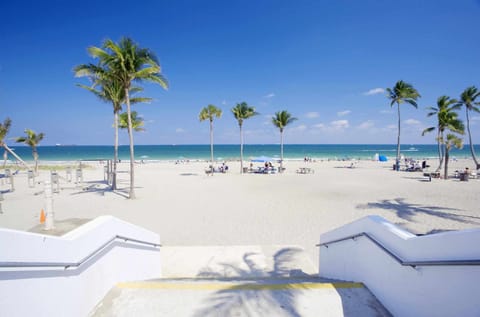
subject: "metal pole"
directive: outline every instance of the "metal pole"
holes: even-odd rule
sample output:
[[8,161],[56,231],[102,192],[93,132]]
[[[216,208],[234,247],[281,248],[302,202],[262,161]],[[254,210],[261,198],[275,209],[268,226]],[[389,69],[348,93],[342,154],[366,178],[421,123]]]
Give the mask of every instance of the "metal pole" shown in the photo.
[[51,180],[45,180],[45,186],[44,190],[45,196],[45,205],[46,217],[44,230],[51,230],[55,228],[54,225],[54,219],[53,204],[52,185],[50,181]]

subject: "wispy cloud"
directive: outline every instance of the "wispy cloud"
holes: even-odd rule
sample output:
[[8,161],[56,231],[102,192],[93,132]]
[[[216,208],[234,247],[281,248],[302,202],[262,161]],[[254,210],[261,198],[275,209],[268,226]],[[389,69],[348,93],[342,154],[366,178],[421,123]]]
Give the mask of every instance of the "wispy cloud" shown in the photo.
[[364,122],[363,122],[359,125],[356,127],[359,129],[365,130],[374,127],[374,122],[372,120],[368,120]]
[[309,112],[305,114],[305,117],[310,119],[317,118],[319,117],[319,113],[317,112]]
[[345,116],[351,113],[351,111],[349,110],[345,110],[343,111],[337,112],[337,116],[341,117],[344,116]]
[[419,125],[422,123],[418,120],[414,119],[408,119],[403,122],[407,125]]
[[294,132],[296,131],[300,131],[301,132],[306,130],[307,128],[307,126],[302,124],[303,125],[299,125],[295,127],[293,127],[289,130]]
[[270,93],[262,97],[264,98],[268,98],[269,99],[275,97],[275,94],[274,93]]
[[374,95],[381,94],[385,92],[386,91],[382,88],[375,88],[368,90],[369,91],[363,93],[363,95],[369,96]]
[[323,129],[325,128],[325,124],[321,123],[320,123],[313,125],[313,127],[319,129]]
[[383,114],[391,114],[394,112],[391,110],[381,110],[380,113]]
[[220,103],[223,105],[227,105],[227,101],[225,100],[224,100]]
[[185,133],[186,131],[182,128],[176,128],[175,132],[178,133]]
[[390,130],[397,129],[397,125],[393,124],[386,126],[386,129]]
[[332,128],[339,130],[341,130],[345,129],[349,127],[349,121],[347,120],[335,120],[337,121],[332,121],[330,124]]

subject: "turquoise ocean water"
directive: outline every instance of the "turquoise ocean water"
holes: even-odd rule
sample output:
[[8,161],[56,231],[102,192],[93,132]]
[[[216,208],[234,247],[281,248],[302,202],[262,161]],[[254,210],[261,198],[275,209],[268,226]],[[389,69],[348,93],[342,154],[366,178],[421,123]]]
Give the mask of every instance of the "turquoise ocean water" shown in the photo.
[[[301,159],[308,157],[315,159],[372,159],[376,153],[387,156],[390,160],[396,156],[396,145],[376,145],[361,144],[349,145],[343,144],[339,145],[325,144],[285,144],[284,149],[284,159]],[[208,160],[210,156],[210,145],[135,145],[135,160]],[[42,146],[38,147],[40,161],[60,161],[83,160],[113,159],[113,146],[75,146]],[[258,156],[267,156],[275,158],[280,156],[280,145],[276,144],[258,145],[245,144],[244,149],[244,156],[245,160]],[[437,158],[437,146],[433,144],[421,145],[402,145],[401,151],[404,156],[414,158]],[[239,160],[239,145],[214,145],[214,151],[215,159],[222,160]],[[11,146],[19,156],[28,161],[32,160],[31,148],[24,146]],[[470,151],[468,145],[461,150],[455,149],[451,152],[451,157],[462,158],[470,158]],[[119,146],[119,155],[121,160],[129,160],[129,146]],[[480,145],[475,145],[476,152],[480,154]],[[13,158],[9,154],[9,160]]]

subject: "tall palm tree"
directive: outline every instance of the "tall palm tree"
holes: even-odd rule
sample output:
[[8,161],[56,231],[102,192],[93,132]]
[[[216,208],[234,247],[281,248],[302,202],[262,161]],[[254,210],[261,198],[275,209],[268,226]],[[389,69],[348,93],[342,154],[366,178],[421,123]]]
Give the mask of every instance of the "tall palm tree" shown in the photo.
[[141,48],[129,38],[122,38],[118,44],[109,39],[104,42],[101,48],[97,47],[89,47],[88,50],[91,56],[99,59],[100,65],[107,69],[109,75],[114,77],[120,84],[125,92],[125,101],[127,108],[128,129],[130,148],[130,182],[129,199],[135,199],[134,182],[134,153],[133,130],[131,116],[131,108],[130,91],[133,81],[141,82],[146,81],[156,83],[165,89],[169,88],[167,81],[161,74],[161,69],[158,60],[153,52],[148,49]]
[[[3,123],[4,124],[0,123],[0,146],[4,148],[6,152],[10,153],[13,156],[20,162],[28,169],[30,169],[30,168],[14,151],[9,148],[5,141],[6,136],[8,133],[10,129],[11,125],[12,122],[10,118],[6,118]],[[4,168],[6,164],[6,158],[4,161]],[[3,156],[6,157],[6,155]]]
[[426,115],[429,117],[436,115],[437,119],[437,126],[427,128],[422,132],[422,136],[437,129],[437,136],[436,138],[438,147],[439,161],[439,165],[435,172],[438,172],[442,168],[444,157],[445,150],[444,147],[445,144],[440,141],[444,139],[444,131],[448,129],[455,132],[461,132],[457,130],[458,123],[458,119],[452,120],[452,115],[456,118],[456,114],[451,114],[454,110],[458,108],[457,103],[458,101],[447,96],[440,96],[437,100],[437,107],[427,107],[431,111]]
[[272,117],[272,121],[273,125],[279,128],[281,137],[281,155],[280,168],[280,172],[283,172],[283,136],[284,128],[289,124],[298,119],[296,118],[291,116],[291,115],[288,111],[284,110],[282,111],[276,112],[274,117]]
[[[101,100],[112,104],[114,117],[114,153],[112,177],[112,190],[117,190],[117,180],[118,144],[118,115],[122,108],[122,104],[126,103],[125,96],[125,92],[120,82],[113,76],[109,75],[108,70],[92,64],[83,64],[78,66],[74,69],[76,77],[88,76],[93,83],[93,85],[89,86],[78,84],[78,86],[91,92]],[[130,99],[131,104],[142,102],[150,102],[150,98],[135,97]],[[144,90],[140,87],[134,87],[132,86],[130,90],[131,93],[138,92]]]
[[421,97],[417,90],[410,84],[400,80],[395,85],[393,88],[387,88],[388,97],[392,102],[390,104],[392,108],[394,104],[397,104],[398,118],[398,127],[397,146],[396,165],[396,169],[399,170],[400,154],[400,137],[401,133],[400,104],[404,103],[408,103],[416,108],[418,107],[416,100]]
[[[136,132],[140,132],[145,131],[144,124],[144,119],[140,116],[138,115],[137,111],[132,111],[131,114],[132,129]],[[119,115],[119,128],[124,129],[128,129],[128,114],[129,113],[125,112]]]
[[[7,146],[6,145],[4,141],[10,129],[11,125],[11,120],[10,118],[6,118],[3,123],[4,124],[0,123],[0,146],[4,147]],[[7,150],[5,147],[4,160],[4,164],[3,165],[5,169],[7,157]]]
[[243,173],[243,133],[242,128],[244,120],[245,120],[259,114],[260,113],[256,112],[254,107],[250,107],[246,102],[240,102],[242,103],[237,103],[237,105],[233,108],[231,110],[235,118],[238,122],[238,123],[240,130],[240,173]]
[[35,162],[35,166],[34,169],[35,173],[38,173],[38,157],[39,157],[37,148],[38,144],[42,141],[45,135],[44,133],[35,133],[33,130],[29,129],[25,129],[26,136],[16,138],[16,142],[19,143],[23,143],[31,147],[32,149],[32,154]]
[[[215,105],[210,104],[206,107],[205,107],[200,111],[199,118],[200,121],[209,120],[210,126],[210,139],[211,161],[211,167],[213,170],[213,162],[214,158],[213,149],[213,121],[215,117],[220,118],[222,114],[222,110],[221,109],[216,107]],[[213,173],[210,174],[213,175]]]
[[461,96],[460,101],[457,105],[465,106],[466,114],[467,129],[468,133],[470,149],[475,165],[477,170],[480,169],[480,165],[476,157],[471,137],[469,113],[471,111],[480,112],[480,108],[476,106],[480,105],[480,102],[475,101],[480,97],[480,91],[474,86],[472,86],[467,88],[462,92]]

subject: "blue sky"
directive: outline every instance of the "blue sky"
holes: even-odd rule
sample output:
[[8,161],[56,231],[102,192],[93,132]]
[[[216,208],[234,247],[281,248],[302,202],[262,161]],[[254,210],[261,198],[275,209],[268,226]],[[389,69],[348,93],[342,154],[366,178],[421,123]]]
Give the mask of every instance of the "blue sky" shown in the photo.
[[[472,85],[480,87],[480,42],[477,34],[480,29],[480,0],[392,1],[364,0],[266,1],[47,1],[3,1],[0,5],[0,35],[2,39],[0,54],[0,121],[8,116],[14,121],[9,137],[21,136],[25,127],[47,134],[43,144],[113,144],[112,107],[98,100],[90,93],[74,85],[87,81],[72,76],[74,65],[95,61],[85,51],[89,45],[99,46],[106,37],[117,41],[123,36],[131,36],[140,46],[149,48],[158,54],[164,76],[171,82],[168,92],[153,84],[145,84],[144,95],[155,99],[152,103],[133,106],[146,120],[146,131],[135,135],[135,144],[209,144],[208,122],[198,122],[198,114],[203,106],[213,104],[223,109],[223,117],[215,122],[215,143],[237,144],[239,140],[238,126],[229,109],[244,100],[262,114],[244,123],[245,143],[279,143],[279,134],[269,120],[276,111],[287,110],[299,119],[285,130],[285,143],[396,143],[396,110],[391,108],[383,90],[401,79],[413,84],[422,96],[417,110],[410,106],[402,106],[402,144],[435,143],[433,134],[422,138],[421,130],[434,124],[434,119],[426,117],[426,107],[435,104],[437,97],[444,94],[457,98],[463,89]],[[473,114],[472,129],[475,144],[480,142],[480,114]],[[121,131],[121,144],[128,144],[126,132]]]

